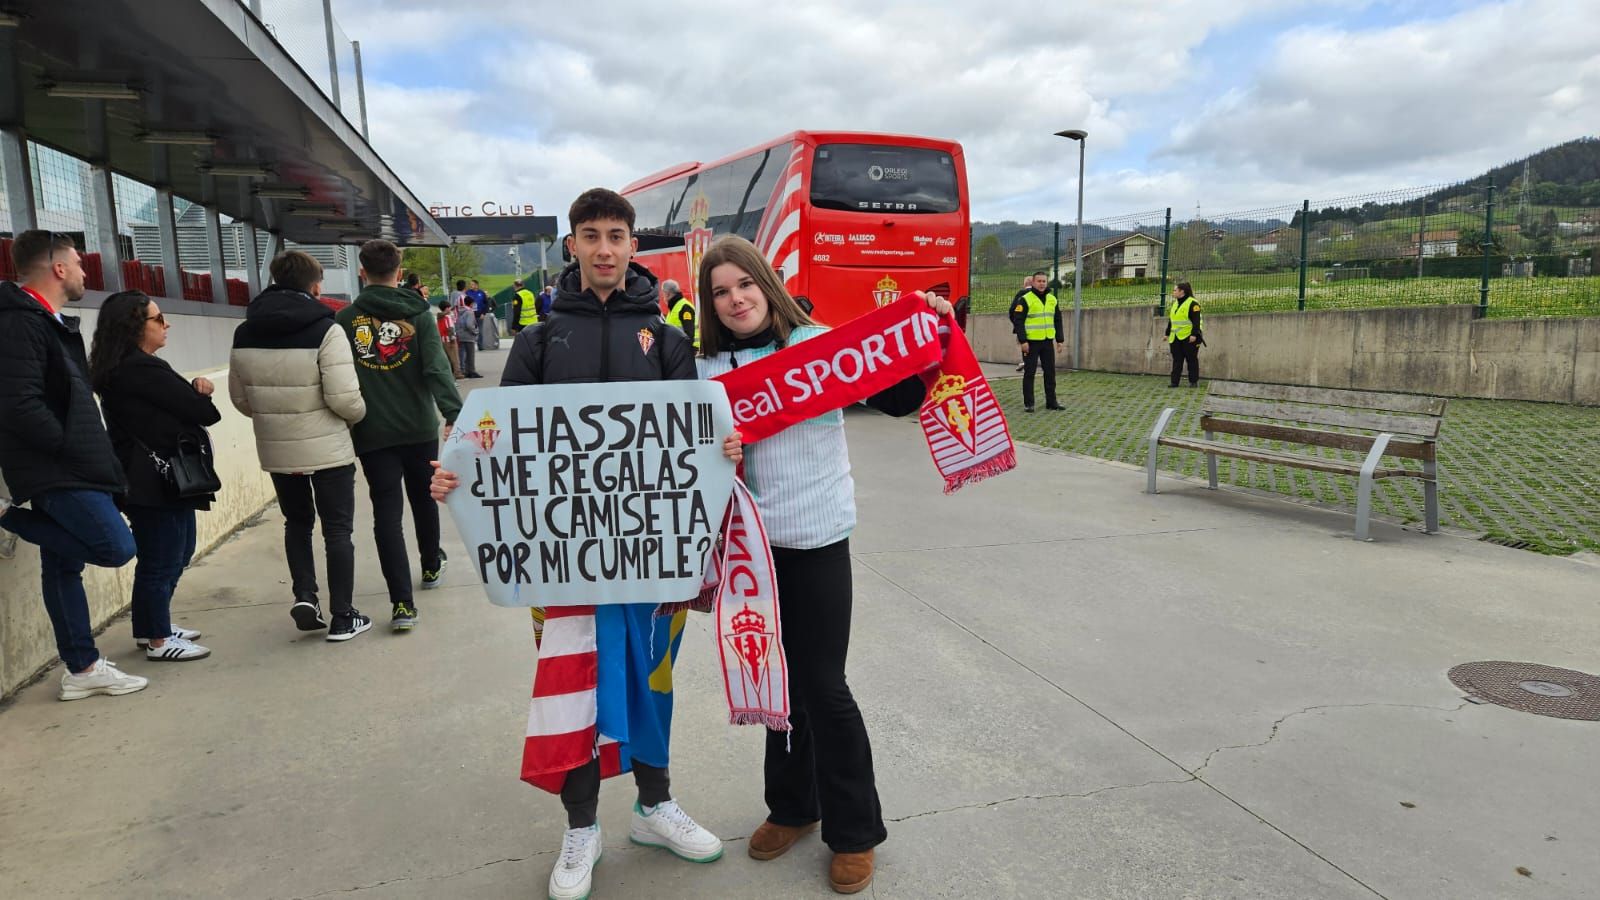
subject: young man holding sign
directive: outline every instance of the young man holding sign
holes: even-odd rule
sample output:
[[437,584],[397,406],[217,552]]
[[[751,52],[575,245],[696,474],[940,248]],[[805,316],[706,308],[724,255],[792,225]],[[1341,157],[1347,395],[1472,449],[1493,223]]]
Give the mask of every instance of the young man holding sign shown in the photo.
[[[658,312],[656,280],[645,268],[630,263],[637,246],[632,231],[636,215],[630,203],[611,190],[593,189],[578,197],[568,213],[573,232],[566,245],[575,260],[561,275],[549,316],[518,333],[507,360],[501,386],[543,385],[695,379],[697,375],[692,343],[681,330],[664,326]],[[627,758],[619,761],[622,770],[632,769],[639,792],[629,837],[636,843],[663,847],[685,859],[708,863],[723,854],[720,840],[689,817],[670,796],[668,765],[672,703],[671,671],[686,620],[684,611],[653,624],[654,603],[595,607],[597,616],[621,615],[620,640],[601,640],[593,647],[600,667],[626,669]],[[562,772],[541,758],[544,736],[571,729],[539,719],[560,717],[560,704],[535,700],[523,763],[524,781],[559,793],[568,815],[568,827],[548,885],[552,900],[587,898],[602,845],[597,816],[600,781],[605,775],[598,752],[587,764]],[[460,483],[455,475],[441,469],[433,478],[433,497],[441,501]],[[724,443],[725,454],[736,461],[743,457],[735,437]],[[541,667],[559,654],[548,645],[542,648]],[[562,608],[550,609],[551,619],[566,614]],[[535,623],[542,621],[543,610],[534,609]]]

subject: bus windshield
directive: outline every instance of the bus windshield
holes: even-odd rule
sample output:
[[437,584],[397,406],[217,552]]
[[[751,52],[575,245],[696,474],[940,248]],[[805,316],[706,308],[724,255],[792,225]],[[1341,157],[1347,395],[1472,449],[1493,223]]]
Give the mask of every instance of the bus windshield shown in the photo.
[[865,212],[892,212],[909,214],[950,213],[961,208],[956,168],[949,153],[931,149],[865,144],[821,144],[816,149],[811,178],[811,203],[816,208]]

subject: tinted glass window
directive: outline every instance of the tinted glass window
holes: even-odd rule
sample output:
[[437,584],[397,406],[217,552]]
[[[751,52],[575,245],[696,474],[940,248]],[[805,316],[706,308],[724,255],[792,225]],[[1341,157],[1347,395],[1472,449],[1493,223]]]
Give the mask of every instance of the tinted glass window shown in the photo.
[[957,211],[960,206],[957,176],[951,154],[936,150],[861,144],[828,144],[817,147],[812,170],[811,203],[825,209],[911,213],[943,213]]
[[685,214],[680,212],[684,202],[684,195],[698,180],[698,176],[691,176],[687,179],[671,181],[627,197],[635,209],[636,217],[635,232],[639,233],[663,235],[681,235],[683,231],[681,224]]

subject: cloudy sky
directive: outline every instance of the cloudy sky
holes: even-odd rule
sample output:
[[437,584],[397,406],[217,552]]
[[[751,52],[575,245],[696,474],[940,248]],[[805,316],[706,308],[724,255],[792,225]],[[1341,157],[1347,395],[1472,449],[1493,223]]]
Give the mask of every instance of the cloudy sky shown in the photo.
[[1173,206],[1175,217],[1253,209],[1461,179],[1551,145],[1600,130],[1600,50],[1589,0],[1317,0],[1138,0],[997,4],[963,0],[759,3],[743,0],[507,4],[499,0],[334,0],[343,30],[362,43],[372,143],[426,204],[471,201],[532,202],[540,211],[561,214],[576,192],[593,185],[616,187],[679,161],[714,159],[797,128],[899,132],[953,138],[964,145],[976,220],[1072,218],[1077,154],[1055,131],[1078,126],[1089,132],[1085,211],[1089,220]]

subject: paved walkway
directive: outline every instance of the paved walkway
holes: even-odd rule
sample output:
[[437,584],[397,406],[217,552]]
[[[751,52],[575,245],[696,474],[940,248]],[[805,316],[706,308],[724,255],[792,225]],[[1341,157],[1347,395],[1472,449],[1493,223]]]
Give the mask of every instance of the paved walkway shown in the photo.
[[[871,730],[889,833],[873,894],[882,897],[1281,898],[1588,898],[1600,880],[1594,750],[1600,727],[1465,703],[1444,672],[1462,661],[1503,658],[1600,671],[1600,566],[1378,525],[1375,544],[1354,543],[1349,515],[1175,482],[1155,498],[1141,494],[1142,473],[1123,465],[1026,448],[1018,472],[942,497],[915,424],[852,410],[849,425],[860,500],[851,677]],[[6,897],[541,897],[563,823],[558,802],[515,781],[534,657],[526,615],[489,606],[459,563],[423,602],[420,628],[402,636],[379,629],[341,646],[293,630],[275,510],[190,571],[179,590],[177,620],[205,632],[213,660],[163,665],[136,660],[125,619],[112,624],[102,646],[153,685],[134,697],[55,702],[54,673],[0,709],[0,889]],[[625,842],[630,786],[609,781],[601,799],[607,846],[596,897],[826,897],[826,851],[812,838],[777,862],[750,861],[743,843],[760,819],[760,731],[725,726],[705,618],[692,617],[679,670],[673,787],[688,809],[729,843],[724,860],[700,867]],[[386,615],[370,540],[359,540],[360,606]]]

